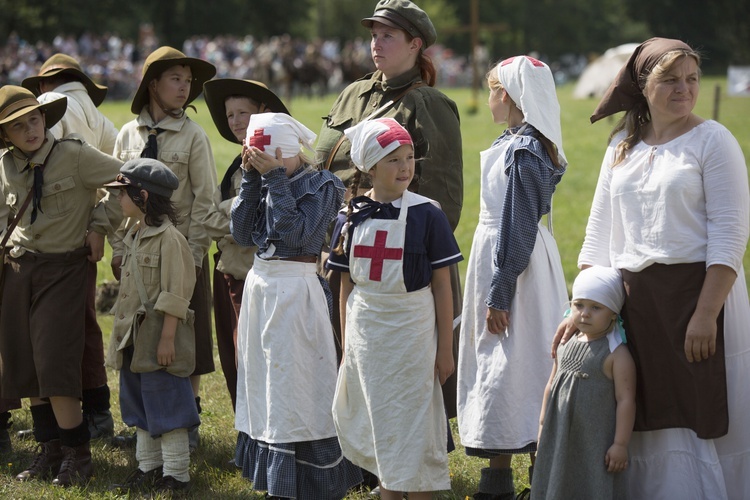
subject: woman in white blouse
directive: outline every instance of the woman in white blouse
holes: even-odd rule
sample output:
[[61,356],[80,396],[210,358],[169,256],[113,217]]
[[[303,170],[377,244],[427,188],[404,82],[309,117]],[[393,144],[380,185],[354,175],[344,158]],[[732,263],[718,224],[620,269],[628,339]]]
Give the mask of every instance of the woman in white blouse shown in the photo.
[[750,397],[744,385],[750,381],[750,308],[742,263],[749,235],[750,200],[745,159],[736,139],[719,123],[693,115],[700,84],[700,56],[682,41],[654,38],[640,44],[591,117],[592,122],[621,111],[627,112],[614,130],[602,166],[578,264],[582,268],[597,264],[620,268],[628,294],[623,314],[630,349],[638,369],[636,430],[631,445],[630,498],[750,498]]

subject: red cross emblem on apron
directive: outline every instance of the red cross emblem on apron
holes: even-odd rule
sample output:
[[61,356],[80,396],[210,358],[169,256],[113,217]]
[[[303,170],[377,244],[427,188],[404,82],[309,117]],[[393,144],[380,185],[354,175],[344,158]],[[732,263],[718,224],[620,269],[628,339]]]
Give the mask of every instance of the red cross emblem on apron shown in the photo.
[[367,219],[355,228],[352,237],[352,247],[350,259],[350,273],[352,281],[360,285],[366,286],[371,292],[386,293],[406,293],[406,287],[404,282],[403,271],[406,221],[410,202],[415,195],[406,191],[402,198],[398,219]]
[[384,260],[388,259],[393,260],[401,260],[403,255],[403,248],[392,248],[386,247],[386,243],[388,232],[384,230],[376,230],[374,245],[370,246],[364,245],[356,245],[353,250],[353,257],[367,258],[371,259],[369,279],[373,281],[381,281]]

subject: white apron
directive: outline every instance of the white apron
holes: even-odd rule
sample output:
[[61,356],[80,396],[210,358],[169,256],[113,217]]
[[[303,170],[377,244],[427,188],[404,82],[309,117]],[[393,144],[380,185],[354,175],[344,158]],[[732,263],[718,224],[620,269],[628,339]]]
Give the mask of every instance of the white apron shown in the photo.
[[315,264],[257,258],[246,279],[239,320],[237,346],[238,374],[235,428],[255,439],[270,443],[287,443],[331,438],[336,435],[331,412],[331,407],[335,390],[337,364],[331,324],[325,294],[317,277]]
[[447,453],[447,425],[440,385],[435,370],[437,335],[434,302],[430,287],[406,293],[402,268],[407,214],[409,206],[429,202],[427,198],[405,191],[398,220],[368,219],[354,229],[349,269],[355,284],[347,304],[344,364],[340,370],[333,410],[334,420],[344,455],[353,463],[377,475],[385,488],[397,491],[429,491],[450,489]]
[[486,327],[487,299],[494,270],[494,251],[508,179],[504,171],[504,158],[511,141],[505,141],[481,153],[481,170],[482,178],[479,222],[474,236],[465,283],[458,370],[458,420],[461,443],[467,447],[489,450],[517,450],[536,442],[543,394],[552,366],[550,354],[552,338],[567,306],[568,294],[557,246],[550,232],[540,224],[535,245],[528,266],[519,277],[509,313],[511,325],[503,335],[490,334]]

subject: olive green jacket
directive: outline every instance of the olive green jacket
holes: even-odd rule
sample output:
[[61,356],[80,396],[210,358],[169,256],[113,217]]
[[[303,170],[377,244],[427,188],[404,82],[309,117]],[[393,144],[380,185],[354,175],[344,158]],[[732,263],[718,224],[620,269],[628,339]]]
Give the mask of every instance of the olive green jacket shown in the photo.
[[[418,190],[420,194],[439,202],[453,229],[458,225],[463,201],[462,145],[459,116],[456,104],[437,89],[425,85],[410,90],[396,103],[377,117],[393,117],[410,132],[415,145],[419,178]],[[344,89],[335,102],[321,129],[316,149],[316,160],[324,164],[344,130],[360,122],[421,78],[419,68],[415,68],[383,84],[381,71],[376,71],[354,82]],[[346,139],[336,153],[330,169],[347,184],[355,170],[350,163],[350,144]]]

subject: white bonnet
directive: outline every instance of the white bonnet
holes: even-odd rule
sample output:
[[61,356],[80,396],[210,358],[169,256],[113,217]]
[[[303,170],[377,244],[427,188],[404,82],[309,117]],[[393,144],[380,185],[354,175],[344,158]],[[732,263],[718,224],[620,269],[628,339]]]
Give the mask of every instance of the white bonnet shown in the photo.
[[281,147],[283,159],[293,157],[300,153],[300,145],[311,150],[317,135],[293,117],[283,113],[256,113],[251,116],[248,126],[245,143],[248,147],[253,146],[275,157],[277,148]]
[[367,172],[383,158],[404,144],[414,145],[409,132],[392,118],[380,118],[373,120],[367,120],[345,130],[345,134],[351,143],[351,160],[360,171]]
[[515,56],[502,61],[496,65],[497,76],[506,91],[519,109],[523,114],[525,122],[533,126],[556,146],[558,150],[559,161],[563,164],[567,164],[562,145],[562,136],[560,118],[560,107],[557,97],[554,79],[550,68],[544,63],[529,56]]
[[591,300],[599,303],[605,306],[614,312],[619,314],[625,299],[625,292],[621,275],[619,271],[613,268],[595,265],[581,271],[575,279],[572,289],[572,300],[581,299]]

